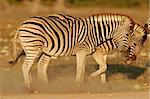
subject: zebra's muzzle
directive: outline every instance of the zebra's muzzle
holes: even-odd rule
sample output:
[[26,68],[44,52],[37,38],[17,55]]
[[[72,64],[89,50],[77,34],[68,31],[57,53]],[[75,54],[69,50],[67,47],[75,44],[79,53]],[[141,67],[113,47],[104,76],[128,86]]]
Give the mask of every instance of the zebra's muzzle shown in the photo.
[[127,58],[125,61],[126,64],[131,64],[135,62],[136,60],[136,55],[132,55],[132,56]]

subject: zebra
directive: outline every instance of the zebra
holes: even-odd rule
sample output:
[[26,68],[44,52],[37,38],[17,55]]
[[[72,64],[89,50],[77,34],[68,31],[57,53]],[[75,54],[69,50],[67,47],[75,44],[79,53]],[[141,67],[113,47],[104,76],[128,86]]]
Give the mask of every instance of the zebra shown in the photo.
[[[31,17],[30,19],[24,21],[18,29],[13,39],[13,60],[10,61],[10,64],[15,64],[19,59],[22,55],[24,55],[28,54],[27,51],[32,51],[33,56],[31,56],[31,60],[26,57],[26,58],[22,66],[22,68],[25,84],[27,89],[32,92],[31,83],[31,75],[29,74],[31,66],[34,63],[28,65],[26,61],[30,61],[28,62],[30,63],[33,57],[35,58],[32,60],[34,61],[39,58],[39,60],[37,68],[38,72],[37,74],[40,75],[43,73],[45,75],[42,77],[43,76],[38,76],[39,80],[43,80],[44,78],[44,82],[48,82],[47,78],[47,74],[46,74],[42,72],[47,72],[46,71],[45,69],[48,67],[42,68],[38,65],[43,65],[43,67],[47,65],[49,60],[54,58],[56,57],[47,57],[47,55],[43,54],[42,56],[42,52],[40,52],[40,48],[41,48],[46,45],[43,43],[48,44],[48,41],[46,40],[50,40],[51,34],[50,36],[50,32],[65,33],[65,37],[67,37],[69,30],[72,26],[71,25],[73,24],[73,20],[74,20],[78,19],[74,17],[69,15],[55,14],[51,14],[51,15],[44,17],[45,16],[40,17],[42,16]],[[27,46],[27,47],[32,47],[32,49],[23,50],[25,49],[23,48],[26,47],[26,44],[24,44],[24,47],[21,44],[23,43],[20,40],[21,36],[23,39],[21,40],[25,43],[30,42],[29,43]],[[18,52],[17,50],[17,42],[19,42],[21,46],[21,50],[20,48]],[[34,57],[34,55],[36,55],[36,51],[40,53],[36,56]],[[53,30],[50,30],[49,26],[53,29]],[[55,34],[56,40],[58,35],[56,35]],[[25,66],[28,66],[27,70]],[[25,41],[25,40],[29,40],[30,41]],[[54,25],[55,23],[56,27]],[[59,31],[59,32],[56,31],[60,30]],[[19,34],[23,33],[22,34],[22,35]],[[32,50],[36,49],[35,50],[35,51]],[[50,26],[52,25],[53,27]],[[53,33],[52,35],[54,35]],[[41,69],[42,71],[41,73]],[[53,28],[54,26],[54,29]],[[44,61],[46,62],[43,62]]]
[[[98,62],[97,63],[102,64],[100,63],[99,62],[99,60],[103,60],[103,58],[99,56],[103,56],[103,55],[99,54],[100,51],[101,54],[101,49],[99,49],[99,45],[96,45],[98,47],[96,47],[92,49],[91,50],[90,47],[93,48],[92,47],[90,44],[90,46],[88,44],[86,44],[90,42],[88,39],[88,38],[91,39],[92,39],[91,36],[91,34],[87,34],[89,35],[87,37],[87,42],[85,38],[85,41],[82,45],[79,46],[85,46],[85,47],[89,46],[89,47],[89,51],[90,51],[94,50],[93,51],[94,53],[92,53],[94,57],[97,57],[94,59]],[[105,51],[111,50],[117,47],[119,47],[114,44],[113,44],[113,48],[111,45],[112,44],[110,43],[114,43],[112,42],[109,40],[105,42],[103,42],[103,44],[99,44],[102,45],[104,44],[105,46],[107,45],[108,47],[105,47],[109,49],[105,49]],[[94,77],[99,74],[100,74],[105,71],[107,67],[103,67],[102,69],[98,69],[100,70],[96,72],[92,74],[90,75]],[[76,78],[77,76],[76,80],[78,80],[75,82],[81,82],[79,81],[83,80],[83,76],[79,77],[81,76],[78,76],[78,72]],[[46,55],[53,56],[51,54],[47,53],[49,50],[44,50],[42,51],[48,54]],[[107,81],[105,80],[105,76],[101,75],[102,77],[102,82],[103,82]],[[88,19],[85,21],[90,21],[93,19]],[[86,71],[84,69],[86,68],[84,67],[83,66],[83,71]],[[95,52],[94,51],[95,50],[99,51],[98,52],[98,53]],[[106,60],[106,56],[104,56],[104,59],[105,60]],[[91,45],[93,43],[93,41],[90,43]],[[109,47],[107,44],[110,44]],[[85,24],[89,24],[88,22]],[[92,30],[91,30],[89,31],[94,31]],[[85,65],[85,64],[86,63],[82,64]],[[85,43],[86,45],[83,44]],[[88,52],[89,53],[90,53],[92,52]],[[91,24],[93,23],[89,23]],[[88,49],[87,47],[86,49]],[[86,54],[87,52],[86,50]],[[78,69],[77,71],[79,71]]]
[[[15,37],[14,42],[18,40],[22,48],[26,55],[22,68],[25,83],[26,89],[27,87],[29,91],[32,91],[32,84],[31,86],[32,81],[30,71],[31,67],[36,59],[40,58],[39,59],[37,67],[38,73],[40,77],[38,77],[46,82],[48,81],[46,72],[48,64],[51,58],[56,58],[62,56],[69,56],[76,55],[77,62],[76,73],[76,82],[78,83],[82,83],[83,81],[85,69],[86,57],[88,55],[92,55],[96,61],[102,68],[99,69],[98,74],[100,74],[106,71],[107,67],[106,63],[101,62],[99,59],[104,60],[103,57],[104,57],[101,51],[101,48],[98,47],[105,43],[108,47],[108,51],[114,49],[114,48],[118,48],[122,51],[126,51],[128,49],[130,40],[129,39],[132,31],[133,25],[133,20],[129,17],[125,15],[115,14],[96,14],[98,15],[93,15],[87,18],[78,18],[72,19],[74,20],[64,19],[67,18],[63,15],[56,15],[56,18],[54,14],[47,17],[37,16],[39,17],[33,17],[23,22],[21,26],[19,27]],[[58,16],[62,17],[60,19]]]
[[[127,64],[131,64],[133,60],[134,61],[135,61],[137,56],[141,50],[142,47],[144,43],[147,38],[147,34],[148,34],[145,28],[146,27],[143,27],[140,25],[136,23],[135,23],[131,37],[131,41],[132,39],[131,43],[130,47],[129,47],[127,52],[125,53],[126,57],[125,63]],[[97,49],[101,51],[102,54],[103,52],[103,57],[101,58],[103,58],[105,63],[106,63],[107,55],[108,52],[112,50],[114,49],[112,49],[108,48],[112,46],[109,41],[105,41],[107,42],[104,42],[97,47]],[[89,78],[91,79],[92,78],[99,75],[101,73],[97,71],[93,73],[92,73]],[[104,73],[102,73],[101,76],[102,83],[105,83],[106,81],[106,74]],[[109,46],[105,43],[107,43],[111,46]],[[117,48],[117,46],[114,46],[114,48]],[[103,59],[98,59],[101,60]]]

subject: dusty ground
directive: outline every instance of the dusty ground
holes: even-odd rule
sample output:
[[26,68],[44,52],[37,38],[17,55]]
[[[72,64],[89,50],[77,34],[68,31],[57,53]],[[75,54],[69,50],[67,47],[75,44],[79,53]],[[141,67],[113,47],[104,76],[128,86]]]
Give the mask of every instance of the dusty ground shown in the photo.
[[[56,61],[57,60],[52,60],[49,65],[48,73],[49,79],[49,85],[39,83],[36,78],[36,65],[32,69],[32,75],[34,79],[34,87],[36,91],[37,89],[38,94],[33,94],[27,95],[27,91],[25,90],[22,75],[21,69],[21,65],[22,61],[19,62],[14,66],[10,68],[7,63],[11,58],[12,51],[11,38],[13,37],[15,29],[18,27],[21,22],[30,16],[37,15],[47,15],[51,13],[56,13],[60,12],[83,17],[88,16],[95,13],[105,12],[121,13],[126,14],[132,17],[137,23],[143,24],[147,18],[148,14],[148,10],[144,9],[120,9],[98,8],[73,8],[60,11],[55,11],[51,9],[39,9],[42,10],[35,14],[29,12],[29,9],[21,8],[13,8],[10,10],[2,11],[0,14],[0,93],[2,96],[0,99],[21,99],[42,98],[46,99],[50,98],[59,99],[64,99],[62,98],[68,99],[72,98],[73,99],[82,98],[91,99],[97,99],[101,97],[101,99],[127,99],[125,98],[132,99],[148,99],[149,81],[149,72],[145,65],[148,61],[147,52],[149,48],[148,41],[142,53],[144,53],[142,57],[139,57],[137,62],[131,66],[132,65],[125,65],[121,56],[115,53],[115,52],[111,54],[107,61],[108,65],[108,69],[107,74],[108,83],[104,84],[100,84],[100,80],[99,77],[95,78],[91,80],[87,80],[87,76],[92,72],[96,70],[98,65],[96,63],[91,57],[88,58],[86,68],[85,83],[81,87],[77,87],[74,82],[75,74],[75,57],[64,58],[60,58]],[[120,58],[116,58],[116,56],[119,57]],[[139,13],[136,12],[143,12]]]
[[[148,77],[148,71],[144,68],[127,65],[121,64],[109,64],[108,67],[107,75],[108,83],[104,84],[101,84],[100,81],[99,77],[97,77],[91,80],[87,80],[88,75],[96,70],[98,65],[95,62],[91,57],[88,58],[86,68],[85,82],[81,87],[77,87],[75,83],[74,84],[75,72],[75,57],[68,57],[71,59],[64,60],[66,59],[59,58],[57,61],[53,60],[50,63],[48,71],[49,80],[49,84],[48,85],[39,83],[36,78],[36,70],[35,65],[32,69],[32,75],[34,79],[34,87],[38,92],[39,93],[66,93],[85,93],[89,92],[92,93],[96,93],[103,92],[101,93],[108,92],[117,92],[124,91],[122,92],[135,91],[148,91],[148,80],[147,75]],[[0,74],[1,80],[0,85],[2,85],[1,88],[1,94],[16,94],[27,93],[26,89],[25,91],[22,75],[21,68],[21,62],[10,68],[8,67],[3,67],[3,65],[0,65]]]
[[52,94],[54,93],[50,94],[38,94],[22,95],[15,95],[1,96],[1,99],[42,99],[40,98],[47,99],[80,99],[78,98],[83,99],[149,99],[150,97],[149,98],[148,93],[144,92],[130,92],[122,93],[124,92],[120,93],[121,92],[117,93],[103,93],[99,94],[101,93],[95,94],[86,93],[74,94]]

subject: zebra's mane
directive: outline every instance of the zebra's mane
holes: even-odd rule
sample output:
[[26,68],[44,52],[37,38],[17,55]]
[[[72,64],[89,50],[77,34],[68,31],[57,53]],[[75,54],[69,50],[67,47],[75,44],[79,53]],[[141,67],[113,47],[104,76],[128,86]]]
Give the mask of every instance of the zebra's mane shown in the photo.
[[145,31],[144,27],[137,23],[136,24],[135,22],[134,27],[133,29],[139,31]]
[[[132,35],[130,36],[135,35],[137,34],[138,36],[138,34],[143,35],[146,33],[146,29],[144,27],[137,23],[135,23],[133,29]],[[136,34],[133,33],[136,32]]]
[[113,20],[116,21],[123,21],[129,24],[130,26],[130,30],[132,30],[134,25],[134,20],[133,22],[132,18],[127,15],[123,14],[119,14],[107,13],[97,13],[99,14],[94,14],[88,17],[88,18],[97,17],[98,18],[99,17],[105,21]]
[[131,17],[125,14],[121,14],[113,13],[95,13],[97,14],[93,14],[88,17],[95,16],[123,16],[127,18],[128,18],[133,21]]
[[142,40],[142,45],[144,43],[147,38],[147,34],[148,34],[145,28],[139,24],[137,23],[135,23],[133,29],[133,31],[131,35],[131,39],[134,35],[136,37],[134,38],[140,37]]

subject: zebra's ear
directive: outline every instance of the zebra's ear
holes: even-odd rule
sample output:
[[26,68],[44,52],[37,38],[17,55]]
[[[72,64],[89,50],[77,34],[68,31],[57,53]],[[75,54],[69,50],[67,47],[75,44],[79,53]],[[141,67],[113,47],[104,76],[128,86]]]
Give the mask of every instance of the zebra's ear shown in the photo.
[[[150,34],[150,28],[148,28],[148,24],[147,23],[144,25],[145,33],[146,38],[148,36],[149,38]],[[149,25],[149,27],[150,27],[150,26]]]
[[[144,28],[146,32],[146,34],[150,34],[150,28],[148,28],[148,24],[146,23],[144,26]],[[149,25],[149,27],[150,27],[150,26]]]

